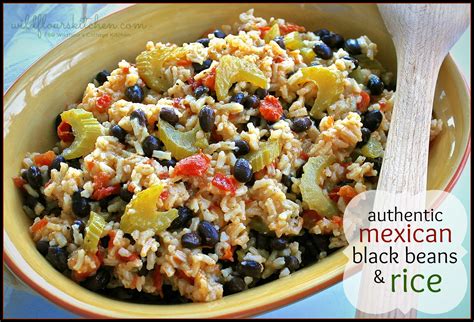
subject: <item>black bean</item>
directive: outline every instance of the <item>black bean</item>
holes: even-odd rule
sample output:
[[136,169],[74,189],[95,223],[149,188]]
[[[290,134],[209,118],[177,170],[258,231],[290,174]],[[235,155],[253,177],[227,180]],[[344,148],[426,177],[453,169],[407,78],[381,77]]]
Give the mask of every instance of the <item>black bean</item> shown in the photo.
[[327,45],[331,48],[336,48],[334,49],[341,48],[344,46],[344,38],[340,35],[335,33],[329,32],[331,33],[321,36],[321,40]]
[[177,162],[176,159],[172,158],[170,160],[166,160],[162,159],[158,161],[162,166],[171,167],[177,166],[176,165]]
[[373,110],[365,113],[364,116],[363,122],[363,126],[372,132],[376,130],[377,130],[380,125],[383,118],[382,113],[378,110]]
[[323,36],[331,34],[329,33],[331,32],[327,29],[324,28],[320,29],[314,32],[315,34],[321,38]]
[[255,175],[253,174],[251,179],[246,183],[245,184],[246,186],[250,188],[253,187],[254,184],[256,180],[255,177]]
[[230,100],[230,102],[234,102],[237,103],[242,104],[243,100],[245,96],[243,93],[238,93],[234,95],[233,95]]
[[332,58],[333,54],[333,53],[330,47],[324,43],[318,43],[313,47],[313,51],[316,53],[317,57],[319,57],[326,60]]
[[30,186],[35,189],[39,189],[43,184],[43,180],[40,169],[36,166],[32,166],[28,168],[26,176],[27,176],[27,180]]
[[321,251],[327,251],[329,248],[330,241],[329,240],[329,236],[327,235],[312,235],[311,233],[311,238],[315,246]]
[[256,239],[255,245],[257,247],[255,248],[268,250],[270,246],[270,239],[266,236],[265,235],[252,230],[251,232],[254,232],[255,236],[255,241]]
[[110,74],[107,70],[103,70],[97,74],[95,78],[99,84],[100,85],[104,85],[102,84],[108,80],[107,77],[111,75]]
[[108,248],[108,246],[110,241],[110,237],[111,236],[107,235],[103,237],[99,240],[100,245],[104,248]]
[[136,118],[140,126],[146,126],[147,120],[146,116],[143,110],[139,109],[135,109],[130,115],[130,119],[132,120]]
[[83,282],[83,286],[92,291],[96,292],[105,289],[111,278],[111,275],[109,271],[103,268],[100,268],[95,275],[88,278]]
[[208,47],[209,45],[210,39],[208,38],[201,38],[203,39],[199,39],[195,42],[202,44],[204,47]]
[[359,64],[359,62],[357,58],[350,56],[344,56],[343,59],[348,60],[353,62],[351,63],[353,63],[355,67],[354,66],[354,70],[358,68]]
[[136,273],[140,276],[146,276],[148,273],[149,272],[147,268],[146,267],[146,262],[143,262],[141,269]]
[[57,133],[57,129],[58,127],[62,121],[61,114],[58,114],[55,119],[55,130],[54,128],[56,135]]
[[122,187],[120,191],[119,195],[122,200],[126,202],[130,202],[133,197],[133,192],[128,191],[128,189],[124,187]]
[[247,124],[252,123],[254,126],[255,127],[259,127],[261,123],[261,118],[260,118],[257,116],[251,116],[249,119],[248,123],[247,122],[246,127],[248,132],[248,128]]
[[214,126],[215,118],[215,113],[213,109],[207,106],[205,106],[199,111],[198,116],[199,122],[201,129],[205,132],[211,132]]
[[373,74],[371,76],[370,74],[368,81],[367,86],[370,91],[372,95],[381,95],[384,89],[384,84],[382,80],[377,76]]
[[293,183],[291,179],[291,176],[283,174],[282,173],[281,183],[287,187],[289,189],[286,191],[291,192],[291,190]]
[[252,168],[250,164],[246,159],[240,158],[238,159],[237,159],[234,165],[233,172],[233,174],[236,180],[243,183],[249,182],[252,177],[253,173]]
[[[122,287],[116,287],[118,288],[113,288],[114,296],[115,297],[119,299],[124,301],[128,301],[132,300],[135,296],[136,292],[136,290],[126,288]],[[142,276],[139,271],[137,275]]]
[[107,212],[107,208],[108,208],[110,202],[114,199],[115,199],[116,195],[111,195],[104,198],[99,201],[99,205],[102,211]]
[[36,247],[39,252],[44,256],[46,256],[48,253],[49,245],[49,241],[45,240],[40,240],[36,242]]
[[54,209],[49,210],[49,214],[53,216],[58,217],[60,216],[62,211],[61,208],[57,207],[52,208]]
[[173,221],[169,227],[172,230],[174,230],[186,227],[190,221],[193,218],[193,214],[192,210],[185,206],[183,206],[178,208],[178,217],[175,219]]
[[192,63],[193,68],[196,74],[201,72],[202,71],[207,69],[210,68],[211,64],[212,64],[212,60],[211,59],[207,59],[209,60],[205,60],[202,64],[194,63]]
[[273,238],[271,241],[270,246],[272,250],[284,250],[287,246],[288,244],[286,239],[279,237],[281,238]]
[[81,217],[81,218],[85,217],[89,215],[91,210],[91,207],[87,199],[81,196],[81,192],[79,191],[75,191],[72,197],[72,208],[73,212],[77,217]]
[[269,94],[268,90],[262,88],[258,88],[255,92],[254,94],[260,99],[262,100],[263,99]]
[[238,139],[234,141],[237,149],[233,151],[236,156],[242,156],[250,152],[250,148],[248,143],[244,140]]
[[295,256],[289,255],[291,256],[285,256],[284,258],[286,267],[292,272],[296,271],[299,267],[300,265],[298,260]]
[[53,247],[49,247],[46,256],[47,261],[51,263],[54,268],[61,272],[62,272],[68,268],[67,263],[67,258],[68,256],[66,250],[60,247],[55,246]]
[[238,277],[233,277],[232,279],[224,284],[224,290],[226,294],[227,295],[234,294],[242,291],[245,290],[246,286],[246,284],[244,280],[242,278]]
[[68,165],[68,166],[73,168],[78,169],[80,170],[81,168],[80,158],[75,158],[77,159],[71,159],[66,161]]
[[138,85],[134,85],[134,86],[127,87],[125,91],[125,97],[130,101],[134,103],[141,103],[144,99],[144,93],[142,88]]
[[129,233],[125,233],[123,236],[123,237],[128,239],[131,245],[134,245],[135,244],[135,240],[131,234]]
[[216,29],[213,33],[216,38],[225,38],[226,36],[226,35],[222,30]]
[[260,102],[257,96],[255,95],[249,95],[244,98],[243,103],[245,109],[256,108],[258,108]]
[[310,118],[308,117],[300,117],[295,119],[294,118],[292,125],[291,124],[291,129],[296,132],[299,133],[303,132],[307,130],[311,127],[312,123]]
[[303,176],[304,168],[303,170],[304,165],[304,164],[300,166],[301,167],[296,170],[296,174],[295,177],[297,178],[301,178],[302,174]]
[[361,48],[357,40],[358,39],[347,39],[344,44],[344,48],[348,53],[352,55],[356,55],[361,54]]
[[374,163],[374,165],[373,169],[375,170],[380,174],[381,167],[382,165],[383,159],[382,157],[379,157],[374,159],[369,159],[366,161]]
[[370,138],[371,134],[371,131],[368,129],[364,127],[362,127],[361,130],[362,137],[362,141],[361,141],[357,143],[357,147],[361,147],[367,143]]
[[255,261],[251,260],[244,260],[237,265],[237,272],[244,276],[249,276],[255,278],[259,278],[262,271],[262,267],[263,268],[261,264]]
[[200,98],[203,95],[209,93],[209,88],[205,86],[198,86],[194,91],[194,95],[196,98]]
[[26,193],[25,196],[24,204],[33,210],[36,206],[38,202],[38,199],[32,196],[28,193]]
[[186,248],[193,249],[199,247],[201,243],[201,239],[198,233],[196,232],[190,232],[192,233],[187,233],[182,236],[181,241],[182,245]]
[[202,240],[202,244],[206,246],[213,247],[219,240],[219,234],[215,227],[209,222],[207,221],[201,221],[198,226],[197,230]]
[[115,125],[111,127],[110,131],[111,135],[115,137],[122,143],[124,143],[126,138],[127,133],[128,132],[118,125]]
[[79,233],[83,233],[85,229],[85,225],[86,226],[83,220],[82,219],[78,219],[73,222],[73,225],[77,225],[78,226],[77,230],[78,228]]
[[152,157],[153,153],[153,151],[162,149],[162,144],[158,138],[152,135],[148,135],[144,140],[143,139],[142,146],[145,156],[150,157]]
[[278,36],[273,39],[282,49],[286,50],[286,45],[285,45],[283,36]]

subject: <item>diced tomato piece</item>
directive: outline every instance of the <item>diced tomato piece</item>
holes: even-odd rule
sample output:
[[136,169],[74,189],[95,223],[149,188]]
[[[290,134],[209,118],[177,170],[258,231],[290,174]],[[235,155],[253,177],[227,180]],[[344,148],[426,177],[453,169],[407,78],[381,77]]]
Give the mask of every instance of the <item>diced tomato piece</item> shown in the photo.
[[71,274],[72,279],[77,282],[79,282],[83,281],[89,277],[91,273],[91,272],[86,271],[81,273],[73,270]]
[[296,31],[299,32],[304,32],[306,31],[304,27],[295,24],[289,23],[287,23],[287,24],[279,26],[280,32],[281,35],[285,35],[292,32]]
[[286,59],[283,57],[284,56],[278,55],[274,57],[273,60],[275,63],[280,63],[284,61]]
[[156,266],[154,271],[153,278],[154,282],[154,286],[158,289],[157,290],[161,291],[163,283],[163,280],[162,275],[160,271],[160,266]]
[[193,176],[201,176],[208,170],[210,163],[210,159],[206,155],[201,152],[201,153],[188,157],[179,161],[176,165],[174,169],[174,175]]
[[114,241],[116,234],[116,232],[114,231],[110,231],[108,234],[109,237],[108,248],[110,251],[114,246],[113,241]]
[[357,102],[357,109],[362,112],[366,112],[368,107],[370,103],[370,97],[368,93],[364,91],[363,90],[360,94],[361,96],[361,100],[358,104]]
[[14,177],[13,179],[14,185],[18,188],[23,188],[23,187],[27,182],[21,177]]
[[98,259],[99,262],[98,266],[99,266],[103,265],[104,261],[104,255],[101,251],[97,251],[96,255]]
[[328,194],[329,198],[335,202],[337,202],[339,198],[339,194],[338,193],[340,189],[340,187],[338,186],[334,187]]
[[260,101],[259,110],[260,113],[264,119],[271,122],[275,122],[279,120],[283,114],[283,110],[282,106],[277,98],[271,95],[267,95],[264,100]]
[[381,111],[385,111],[386,107],[386,101],[380,101],[379,103],[380,109]]
[[122,72],[125,74],[129,73],[129,67],[124,67],[123,69],[122,67]]
[[166,179],[170,177],[169,174],[169,172],[160,172],[162,173],[158,173],[160,174],[158,175],[160,179]]
[[261,27],[258,27],[258,28],[260,32],[260,37],[263,39],[264,38],[266,34],[271,28],[270,26],[265,26]]
[[310,229],[310,228],[314,227],[317,222],[323,218],[316,212],[317,211],[307,209],[309,210],[304,210],[302,214],[304,228]]
[[337,225],[342,226],[343,222],[342,218],[339,216],[333,216],[331,220],[333,223]]
[[228,177],[220,173],[216,173],[212,181],[212,184],[219,189],[225,191],[229,191],[233,194],[234,194],[238,186],[238,184],[235,178],[233,177]]
[[338,195],[342,197],[346,203],[346,204],[350,202],[350,200],[356,196],[357,195],[357,191],[351,186],[349,185],[345,185],[339,188]]
[[216,66],[210,71],[210,73],[203,77],[202,80],[202,84],[211,90],[214,90],[215,88]]
[[306,162],[309,158],[309,156],[305,151],[301,151],[300,155],[301,159],[306,160]]
[[59,125],[57,129],[57,134],[61,141],[68,143],[74,141],[74,136],[73,132],[72,127],[71,125],[63,121],[59,124]]
[[96,104],[96,108],[99,113],[105,113],[109,107],[110,107],[112,102],[112,97],[109,95],[105,94],[103,95],[97,99]]
[[196,80],[193,78],[189,78],[187,81],[188,84],[192,86],[191,87],[193,91],[197,89],[196,88],[202,85],[202,79],[198,80]]
[[56,154],[52,151],[51,150],[41,154],[37,155],[34,157],[34,161],[37,166],[41,166],[45,165],[49,167],[53,161],[56,156]]
[[128,191],[133,193],[135,190],[135,184],[131,182],[130,182],[127,187],[127,189]]
[[164,190],[160,195],[160,199],[163,201],[165,201],[169,196],[169,192],[168,190]]
[[31,227],[31,231],[34,233],[38,232],[40,230],[45,227],[48,223],[48,220],[44,218],[42,218]]
[[117,185],[107,187],[103,187],[98,189],[95,189],[92,195],[92,199],[97,200],[101,200],[109,196],[118,194],[119,193],[121,188],[120,184],[115,184]]
[[137,253],[133,253],[129,256],[125,257],[120,255],[120,254],[116,253],[118,254],[116,254],[118,259],[124,261],[132,261],[136,260],[140,258],[138,254]]
[[194,285],[194,278],[187,275],[181,270],[177,270],[175,274],[176,274],[177,277],[188,281],[191,285]]
[[103,188],[103,187],[107,186],[108,183],[110,179],[110,175],[104,172],[99,172],[98,174],[93,176],[94,187],[97,189]]
[[173,107],[178,108],[181,106],[181,100],[182,102],[183,98],[174,98],[172,103]]
[[227,248],[223,256],[222,257],[223,260],[229,261],[233,262],[234,261],[233,254],[234,256],[234,251],[236,247],[237,246],[232,246],[228,248]]
[[186,67],[191,65],[192,63],[192,62],[186,59],[182,59],[176,62],[176,64],[177,66],[181,66]]

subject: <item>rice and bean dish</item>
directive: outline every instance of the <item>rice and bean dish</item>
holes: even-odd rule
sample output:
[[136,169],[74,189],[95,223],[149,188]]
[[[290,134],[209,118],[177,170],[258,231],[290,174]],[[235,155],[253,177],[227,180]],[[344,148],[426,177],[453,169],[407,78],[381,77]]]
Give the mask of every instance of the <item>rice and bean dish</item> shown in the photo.
[[[393,75],[376,60],[377,46],[366,36],[350,39],[326,29],[307,31],[304,27],[275,18],[267,20],[257,17],[250,11],[240,14],[240,22],[211,32],[199,40],[181,45],[149,42],[133,63],[122,60],[110,73],[104,69],[87,85],[81,102],[69,105],[56,119],[55,128],[59,141],[50,151],[29,153],[23,160],[20,175],[13,180],[24,196],[24,210],[33,220],[29,230],[39,252],[59,271],[92,291],[124,300],[151,303],[209,302],[281,278],[322,259],[347,244],[342,230],[342,215],[347,204],[357,193],[376,188],[394,101]],[[442,121],[432,119],[431,140],[442,130]]]

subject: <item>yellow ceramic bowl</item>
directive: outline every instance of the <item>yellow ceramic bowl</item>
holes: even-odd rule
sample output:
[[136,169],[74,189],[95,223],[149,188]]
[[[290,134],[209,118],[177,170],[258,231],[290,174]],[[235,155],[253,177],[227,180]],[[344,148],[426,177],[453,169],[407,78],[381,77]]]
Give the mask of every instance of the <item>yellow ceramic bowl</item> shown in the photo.
[[[272,16],[284,18],[312,30],[324,27],[350,37],[366,34],[378,44],[380,61],[392,71],[396,70],[395,50],[375,5],[325,4],[192,4],[161,4],[157,5],[137,5],[104,18],[101,23],[112,23],[119,27],[123,24],[141,23],[143,28],[115,29],[87,28],[74,37],[65,41],[42,58],[20,77],[4,96],[4,253],[7,264],[23,281],[49,299],[75,313],[87,316],[116,317],[242,317],[277,308],[323,289],[341,280],[346,259],[341,252],[337,252],[315,265],[305,268],[286,278],[210,303],[196,303],[173,306],[142,305],[116,301],[98,295],[78,285],[57,272],[38,252],[28,232],[30,221],[22,212],[20,196],[10,179],[18,174],[23,156],[29,151],[45,151],[53,145],[56,139],[52,129],[54,118],[67,104],[80,99],[87,84],[98,71],[104,68],[112,68],[122,59],[133,61],[137,54],[142,51],[147,40],[182,43],[196,40],[208,29],[236,22],[240,13],[254,7],[256,15],[268,18]],[[458,177],[470,150],[470,102],[469,93],[461,74],[449,55],[442,66],[436,92],[435,112],[447,125],[431,147],[429,165],[429,188],[450,190]],[[126,33],[121,36],[111,35],[118,32]]]

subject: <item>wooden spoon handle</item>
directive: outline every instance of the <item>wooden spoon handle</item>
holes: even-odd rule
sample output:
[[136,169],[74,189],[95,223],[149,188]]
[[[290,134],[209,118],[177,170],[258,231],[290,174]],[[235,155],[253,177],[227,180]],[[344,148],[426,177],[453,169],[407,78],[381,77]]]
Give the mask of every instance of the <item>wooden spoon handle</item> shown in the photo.
[[[413,53],[410,51],[400,51],[398,57],[398,76],[397,89],[389,132],[380,178],[377,189],[390,192],[409,192],[415,194],[426,190],[430,126],[436,80],[441,63],[430,53],[423,52]],[[419,57],[412,57],[414,53]]]

